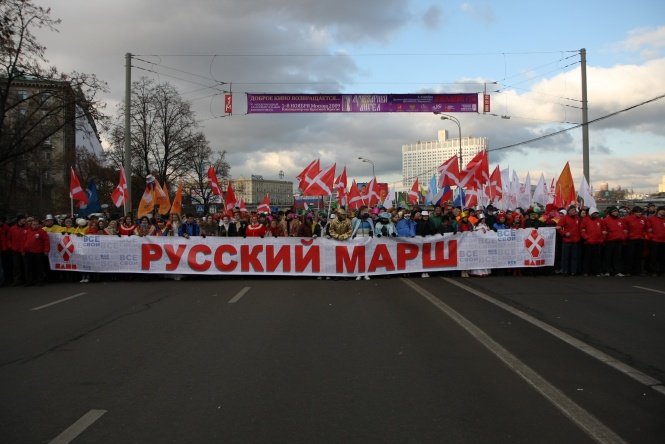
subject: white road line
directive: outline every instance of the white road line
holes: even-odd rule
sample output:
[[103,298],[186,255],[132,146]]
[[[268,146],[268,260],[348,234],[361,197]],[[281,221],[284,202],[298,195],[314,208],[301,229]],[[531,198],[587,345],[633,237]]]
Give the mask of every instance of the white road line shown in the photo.
[[229,299],[228,303],[235,303],[246,293],[252,288],[250,287],[245,287],[230,300]]
[[50,442],[49,444],[65,444],[69,443],[73,440],[103,415],[108,411],[105,410],[91,410]]
[[621,372],[633,379],[643,384],[660,393],[665,395],[665,385],[660,381],[612,357],[577,339],[509,305],[499,301],[473,288],[449,278],[442,278],[442,279],[467,291],[493,304],[538,327],[570,345]]
[[637,286],[632,286],[635,288],[641,289],[658,293],[665,294],[665,291],[657,290],[645,287]]
[[72,296],[58,300],[48,304],[33,308],[30,310],[38,310],[60,303],[86,294],[88,293],[84,292],[82,293],[76,294]]
[[491,352],[500,359],[519,376],[553,404],[558,409],[593,439],[600,443],[625,443],[625,441],[591,414],[577,404],[553,386],[545,379],[492,339],[484,332],[443,302],[427,291],[408,279],[399,278],[424,297],[468,332]]

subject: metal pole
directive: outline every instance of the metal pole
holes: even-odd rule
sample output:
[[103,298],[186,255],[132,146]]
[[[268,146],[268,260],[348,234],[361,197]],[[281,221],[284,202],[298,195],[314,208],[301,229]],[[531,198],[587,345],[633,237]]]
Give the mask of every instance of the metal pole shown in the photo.
[[586,51],[583,47],[580,51],[581,63],[582,100],[582,126],[583,148],[583,173],[589,185],[591,184],[589,166],[589,141],[588,118],[587,86],[586,67]]
[[462,145],[461,128],[461,124],[457,119],[456,121],[459,132],[459,164],[460,162],[459,168],[460,173],[463,169],[463,162]]
[[125,103],[125,119],[124,150],[124,165],[127,188],[127,200],[124,205],[124,211],[126,215],[131,213],[132,185],[132,170],[131,135],[130,125],[131,121],[131,53],[125,53],[126,65],[126,80]]
[[[454,122],[458,126],[459,142],[459,170],[462,171],[463,167],[462,143],[461,130],[461,124],[459,120],[453,116],[443,114],[445,115],[441,115],[440,119],[443,120],[449,120]],[[439,113],[434,113],[437,114]]]
[[363,162],[367,162],[371,164],[372,165],[373,177],[375,177],[375,171],[374,164],[371,160],[361,157],[359,157],[357,158]]

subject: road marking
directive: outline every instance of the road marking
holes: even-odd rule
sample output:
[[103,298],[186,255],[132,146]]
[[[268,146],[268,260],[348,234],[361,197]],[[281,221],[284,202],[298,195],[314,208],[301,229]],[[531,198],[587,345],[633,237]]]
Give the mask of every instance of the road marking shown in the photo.
[[593,439],[600,443],[625,443],[625,441],[591,414],[573,401],[552,385],[545,379],[492,339],[480,329],[449,306],[409,279],[399,278],[434,305],[464,329],[515,372],[519,376],[554,405],[558,409]]
[[33,308],[30,310],[38,310],[60,303],[86,294],[88,293],[84,292],[82,293],[76,294],[72,296],[62,299],[53,302],[48,304]]
[[493,304],[538,327],[581,351],[585,353],[623,373],[629,377],[643,384],[660,393],[665,395],[665,385],[660,381],[616,359],[573,337],[509,305],[499,301],[475,289],[463,284],[449,278],[442,278],[442,279],[467,291]]
[[251,289],[251,287],[245,287],[230,300],[229,299],[228,303],[234,303],[238,301],[241,297]]
[[106,410],[91,410],[50,442],[49,444],[65,444],[69,443],[107,412]]
[[665,291],[657,290],[645,287],[637,286],[632,286],[635,288],[641,289],[658,293],[665,294]]

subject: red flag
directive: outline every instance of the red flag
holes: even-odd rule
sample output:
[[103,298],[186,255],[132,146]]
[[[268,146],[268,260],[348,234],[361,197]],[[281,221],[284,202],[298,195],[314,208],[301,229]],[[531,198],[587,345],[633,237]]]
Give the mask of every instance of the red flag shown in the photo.
[[120,166],[120,174],[119,183],[111,195],[112,201],[117,208],[123,205],[127,202],[127,197],[128,191],[127,187],[125,174],[123,166]]
[[334,188],[337,193],[337,200],[340,202],[345,202],[347,195],[347,178],[346,167],[344,167],[343,172],[338,177],[335,181]]
[[367,184],[364,199],[365,202],[368,207],[371,207],[380,202],[380,190],[377,182],[376,177],[373,177],[371,181]]
[[480,191],[476,189],[467,189],[465,193],[465,206],[469,208],[472,208],[478,205],[478,194]]
[[87,205],[88,203],[88,198],[86,192],[82,189],[79,181],[72,167],[70,167],[70,197],[80,201]]
[[331,196],[334,188],[334,184],[336,164],[334,164],[318,172],[312,179],[308,187],[303,190],[303,196]]
[[208,183],[212,191],[212,193],[216,196],[218,196],[222,195],[222,191],[218,181],[214,167],[211,165],[208,170],[207,174],[208,178]]
[[295,178],[299,180],[299,188],[304,191],[308,188],[314,178],[320,170],[320,163],[319,158],[311,163]]
[[362,196],[354,179],[351,186],[347,196],[348,204],[348,209],[356,209],[362,207]]
[[225,203],[225,207],[226,211],[228,211],[232,212],[235,207],[237,202],[236,199],[231,183],[229,179]]
[[460,173],[460,181],[459,185],[464,188],[473,189],[478,189],[489,180],[488,161],[487,154],[484,149],[475,156]]
[[408,193],[408,200],[410,205],[413,205],[417,203],[419,199],[420,193],[418,178],[417,177],[411,189]]
[[270,212],[270,207],[269,194],[266,194],[266,196],[263,200],[257,207],[257,212],[271,213]]
[[501,176],[500,167],[497,165],[495,169],[490,176],[489,185],[487,189],[488,197],[493,200],[495,199],[498,200],[503,197],[503,186]]
[[556,191],[553,203],[558,208],[562,208],[566,207],[566,204],[562,193],[562,189],[561,186],[557,185],[556,187]]
[[240,212],[244,212],[244,213],[248,212],[248,211],[245,205],[244,199],[241,198],[239,202],[239,204]]
[[443,188],[446,186],[456,186],[459,182],[459,161],[457,155],[454,155],[440,166],[438,169],[439,176],[438,187]]

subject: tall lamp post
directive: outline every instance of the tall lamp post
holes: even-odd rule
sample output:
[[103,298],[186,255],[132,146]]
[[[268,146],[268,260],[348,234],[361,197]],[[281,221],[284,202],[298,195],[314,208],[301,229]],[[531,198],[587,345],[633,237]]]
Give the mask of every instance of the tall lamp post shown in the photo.
[[358,157],[359,160],[362,160],[362,162],[367,162],[371,164],[372,165],[373,177],[373,178],[375,177],[375,173],[374,164],[371,160],[361,157]]
[[463,166],[462,142],[461,131],[461,124],[459,120],[455,117],[450,115],[443,114],[440,118],[442,120],[448,120],[452,121],[457,124],[459,132],[459,168],[461,172],[463,168]]

